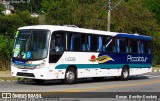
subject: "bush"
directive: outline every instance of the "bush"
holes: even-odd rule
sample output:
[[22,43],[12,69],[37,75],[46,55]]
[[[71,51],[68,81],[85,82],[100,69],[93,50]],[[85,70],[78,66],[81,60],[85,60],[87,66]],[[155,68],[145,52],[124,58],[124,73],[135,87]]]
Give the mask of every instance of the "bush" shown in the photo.
[[34,25],[38,24],[38,18],[31,17],[28,11],[25,11],[21,12],[16,13],[18,14],[13,14],[4,16],[0,16],[0,33],[4,34],[8,36],[13,37],[15,32],[16,32],[17,28],[20,27],[30,25]]
[[0,70],[5,70],[10,69],[11,61],[10,62],[11,58],[12,50],[13,46],[13,42],[14,40],[7,36],[3,35],[0,34]]

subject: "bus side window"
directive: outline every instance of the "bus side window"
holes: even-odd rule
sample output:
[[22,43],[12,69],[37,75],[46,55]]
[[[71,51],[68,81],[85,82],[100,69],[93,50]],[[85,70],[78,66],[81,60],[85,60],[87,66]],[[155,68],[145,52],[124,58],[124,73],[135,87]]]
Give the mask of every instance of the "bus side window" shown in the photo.
[[120,40],[121,39],[117,38],[117,51],[119,54],[120,50],[120,46],[121,42],[120,44]]
[[116,45],[116,38],[114,36],[113,41],[113,52],[117,52]]
[[146,54],[150,53],[148,51],[148,42],[146,41],[144,41],[144,53]]
[[91,36],[89,34],[87,37],[87,51],[90,51],[91,43]]
[[113,50],[112,46],[113,42],[113,41],[112,37],[108,36],[106,37],[105,38],[105,44],[104,48],[105,46],[105,51],[108,52],[112,52]]
[[87,51],[91,51],[96,52],[97,51],[98,41],[98,37],[95,35],[88,35],[87,38]]
[[86,51],[86,44],[85,43],[86,37],[83,33],[81,36],[82,42],[82,51]]
[[103,49],[102,50],[103,46],[103,43],[102,36],[99,36],[97,41],[98,45],[96,46],[98,46],[98,50],[96,51],[102,51]]
[[128,42],[129,42],[129,53],[132,53],[132,40],[130,38]]
[[144,53],[144,43],[145,42],[141,41],[141,53]]
[[138,48],[137,41],[135,40],[131,40],[131,44],[130,44],[132,49],[132,53],[138,53]]
[[117,42],[117,47],[119,47],[119,48],[118,52],[125,53],[126,53],[126,39],[124,38],[120,38],[119,41],[119,46]]
[[129,53],[129,41],[130,40],[126,39],[126,53]]
[[148,53],[151,54],[152,52],[152,42],[148,42]]
[[91,51],[96,52],[97,50],[98,37],[94,35],[92,35],[91,38],[91,48],[90,46],[91,50]]
[[140,55],[141,51],[141,41],[137,41],[137,46],[138,46],[137,50]]
[[71,33],[70,40],[70,50],[73,51],[81,51],[81,42],[80,44],[81,41],[80,40],[81,38],[79,34],[77,33],[73,33],[72,35]]
[[152,52],[152,42],[148,41],[145,41],[144,44],[144,53],[147,54],[151,54]]
[[72,34],[70,37],[70,50],[73,50],[73,46],[74,42],[73,44],[74,38]]

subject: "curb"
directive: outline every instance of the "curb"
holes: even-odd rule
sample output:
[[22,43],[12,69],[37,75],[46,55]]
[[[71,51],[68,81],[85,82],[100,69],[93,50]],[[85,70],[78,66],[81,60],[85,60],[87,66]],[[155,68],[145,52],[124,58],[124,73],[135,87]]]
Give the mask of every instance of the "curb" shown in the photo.
[[6,80],[0,79],[0,82],[13,82],[18,80]]
[[0,77],[0,82],[16,82],[14,81],[21,82],[29,82],[31,80],[29,79],[18,78],[10,77]]

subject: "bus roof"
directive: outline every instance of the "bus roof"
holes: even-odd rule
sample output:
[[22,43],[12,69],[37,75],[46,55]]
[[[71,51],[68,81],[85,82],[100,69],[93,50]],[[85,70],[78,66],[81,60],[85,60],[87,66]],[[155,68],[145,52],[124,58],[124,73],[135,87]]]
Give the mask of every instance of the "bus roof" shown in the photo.
[[123,37],[126,38],[135,39],[148,40],[152,40],[152,37],[148,36],[139,35],[135,34],[124,34],[120,33],[115,36],[119,37]]
[[73,32],[86,33],[97,34],[104,35],[115,36],[128,38],[137,39],[152,40],[152,37],[148,36],[146,36],[135,34],[130,34],[124,33],[112,32],[104,31],[89,29],[82,28],[76,27],[63,26],[57,25],[36,25],[32,26],[26,26],[18,28],[18,30],[29,29],[41,29],[50,30],[52,34],[54,31],[63,31],[61,30],[66,31]]

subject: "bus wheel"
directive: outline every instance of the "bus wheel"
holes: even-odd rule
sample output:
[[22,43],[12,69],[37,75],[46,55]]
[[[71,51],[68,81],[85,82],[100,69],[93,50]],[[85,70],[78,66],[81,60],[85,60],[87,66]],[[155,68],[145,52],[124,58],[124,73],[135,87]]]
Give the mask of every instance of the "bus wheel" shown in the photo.
[[74,68],[68,68],[65,74],[65,78],[64,83],[69,84],[75,84],[77,80],[77,76],[76,71]]
[[128,67],[124,67],[122,70],[121,76],[121,80],[125,81],[128,80],[129,76],[129,71]]
[[46,81],[44,80],[38,79],[34,79],[32,80],[38,84],[42,84]]

